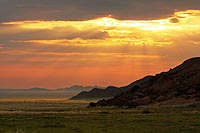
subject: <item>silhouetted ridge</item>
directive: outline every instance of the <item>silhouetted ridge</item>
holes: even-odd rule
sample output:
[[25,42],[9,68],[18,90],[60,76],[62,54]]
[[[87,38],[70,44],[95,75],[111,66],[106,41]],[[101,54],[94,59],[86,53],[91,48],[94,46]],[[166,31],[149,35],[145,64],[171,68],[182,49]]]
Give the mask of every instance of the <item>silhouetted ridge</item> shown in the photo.
[[[106,100],[101,100],[96,103],[93,103],[89,105],[96,106],[122,106],[135,107],[140,105],[144,105],[161,102],[174,99],[192,99],[195,101],[199,100],[200,96],[200,57],[196,57],[185,61],[180,65],[174,68],[175,69],[171,69],[167,72],[163,72],[152,77],[146,82],[142,84],[136,85],[135,84],[124,87],[125,90],[127,90],[126,92],[116,95],[114,98]],[[173,101],[176,102],[176,100]]]
[[174,69],[170,69],[172,70],[168,72],[172,73],[177,73],[181,71],[186,71],[190,70],[188,71],[195,70],[199,70],[199,67],[200,57],[195,57],[190,59],[189,59],[185,61],[180,65],[176,67]]
[[91,99],[96,99],[111,98],[117,95],[125,92],[137,85],[139,86],[140,85],[146,83],[144,82],[149,82],[152,78],[154,76],[147,76],[142,79],[136,81],[127,86],[122,87],[108,86],[107,88],[103,89],[94,88],[93,90],[86,92],[87,91],[82,92],[75,96],[70,99],[74,100],[78,100]]
[[87,92],[87,91],[80,92],[79,94],[71,98],[71,100],[75,100],[90,99],[98,99],[105,98],[109,98],[113,97],[113,96],[118,94],[120,93],[120,89],[118,87],[110,86],[105,89],[103,89],[95,88],[90,91]]

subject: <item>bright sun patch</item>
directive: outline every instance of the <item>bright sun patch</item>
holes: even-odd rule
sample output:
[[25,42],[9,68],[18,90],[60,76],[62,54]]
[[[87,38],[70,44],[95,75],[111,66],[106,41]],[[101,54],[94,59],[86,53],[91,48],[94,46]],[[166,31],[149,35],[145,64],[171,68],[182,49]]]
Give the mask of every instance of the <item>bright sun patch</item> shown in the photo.
[[37,36],[33,39],[16,39],[11,41],[26,42],[37,42],[41,43],[48,44],[55,42],[67,45],[71,44],[82,45],[120,45],[124,44],[133,45],[154,45],[159,46],[172,44],[175,37],[176,37],[177,33],[182,33],[179,36],[190,31],[198,32],[200,28],[200,10],[188,10],[186,11],[175,12],[173,16],[165,19],[155,20],[142,21],[128,20],[118,20],[114,18],[108,17],[99,18],[91,20],[81,21],[39,21],[41,20],[31,21],[9,22],[3,23],[3,25],[15,25],[17,30],[21,29],[23,31],[36,31],[40,30],[45,31],[46,35],[52,37],[47,39],[45,37],[43,38],[37,39]]

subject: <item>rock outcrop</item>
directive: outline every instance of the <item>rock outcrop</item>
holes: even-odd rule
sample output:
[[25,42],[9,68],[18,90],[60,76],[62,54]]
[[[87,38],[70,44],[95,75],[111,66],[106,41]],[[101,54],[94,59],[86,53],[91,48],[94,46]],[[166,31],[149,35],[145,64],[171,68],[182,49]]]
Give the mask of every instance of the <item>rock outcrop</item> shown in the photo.
[[127,89],[127,91],[117,95],[113,98],[106,100],[101,100],[96,103],[92,103],[88,106],[119,106],[119,107],[123,106],[134,107],[142,105],[146,105],[154,103],[162,102],[164,101],[178,98],[199,100],[200,98],[200,57],[195,57],[197,58],[192,58],[188,60],[187,60],[180,65],[176,67],[173,69],[171,69],[167,72],[163,72],[154,76],[149,80],[148,81],[138,85],[126,86],[131,88],[124,88],[125,90]]

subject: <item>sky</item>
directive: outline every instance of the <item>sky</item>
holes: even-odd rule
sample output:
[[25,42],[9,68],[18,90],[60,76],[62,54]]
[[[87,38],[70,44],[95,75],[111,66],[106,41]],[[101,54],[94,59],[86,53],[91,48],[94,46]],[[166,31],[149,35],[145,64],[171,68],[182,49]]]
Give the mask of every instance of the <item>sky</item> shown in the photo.
[[119,86],[123,86],[147,75],[153,75],[160,72],[168,70],[178,65],[185,60],[192,57],[200,56],[200,0],[178,0],[174,1],[154,0],[57,0],[0,0],[0,88],[22,88],[41,87],[53,89],[58,88],[62,88],[74,85],[82,85],[86,86],[90,85],[107,86],[112,85]]

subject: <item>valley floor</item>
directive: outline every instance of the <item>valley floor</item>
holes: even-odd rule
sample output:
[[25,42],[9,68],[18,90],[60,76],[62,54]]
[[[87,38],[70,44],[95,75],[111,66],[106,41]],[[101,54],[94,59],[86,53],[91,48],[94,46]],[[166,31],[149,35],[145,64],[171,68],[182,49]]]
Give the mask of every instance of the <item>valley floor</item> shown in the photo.
[[200,107],[196,106],[156,107],[139,107],[135,109],[123,109],[114,107],[106,108],[86,108],[87,103],[83,102],[79,103],[62,101],[28,101],[30,102],[22,101],[15,102],[13,101],[0,101],[0,133],[131,133],[150,132],[154,133],[167,132],[173,133],[174,132],[190,132],[195,133],[200,132]]

